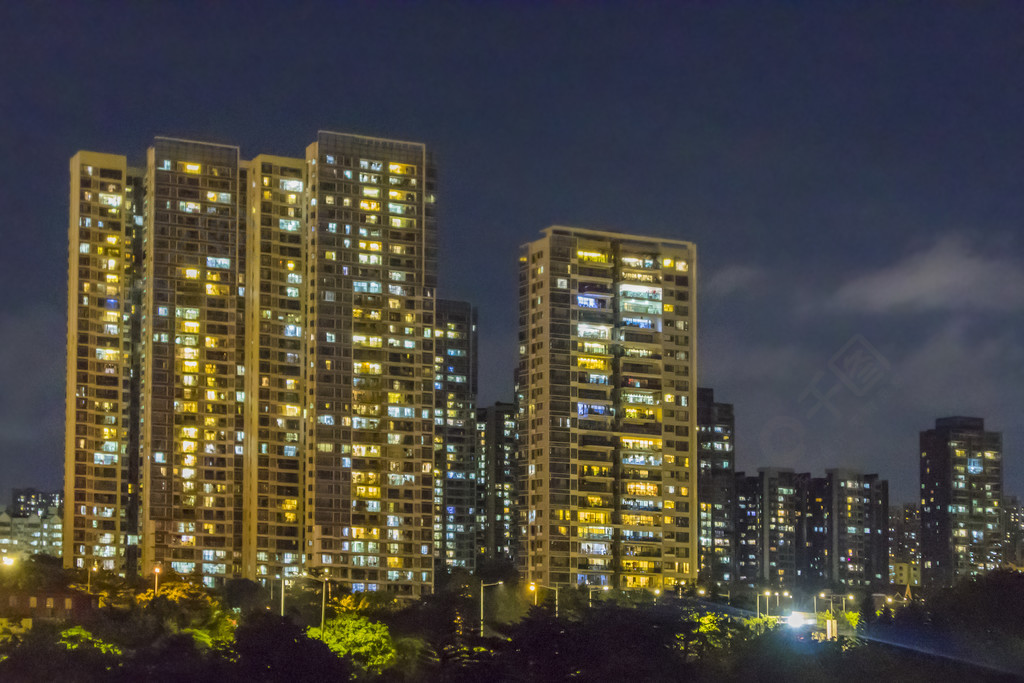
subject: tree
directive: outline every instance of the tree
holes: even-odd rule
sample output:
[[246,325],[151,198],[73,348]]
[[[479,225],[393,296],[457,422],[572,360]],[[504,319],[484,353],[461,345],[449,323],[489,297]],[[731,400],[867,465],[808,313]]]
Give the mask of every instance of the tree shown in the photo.
[[378,674],[393,663],[396,657],[396,651],[388,629],[385,625],[354,614],[343,614],[329,620],[325,625],[323,633],[319,628],[313,627],[306,630],[309,637],[324,642],[335,655],[349,657],[358,668],[364,671]]
[[237,628],[233,650],[236,676],[245,680],[266,681],[299,681],[346,680],[351,675],[351,667],[346,660],[339,658],[323,642],[309,638],[303,629],[286,618],[269,613],[257,611],[249,615]]

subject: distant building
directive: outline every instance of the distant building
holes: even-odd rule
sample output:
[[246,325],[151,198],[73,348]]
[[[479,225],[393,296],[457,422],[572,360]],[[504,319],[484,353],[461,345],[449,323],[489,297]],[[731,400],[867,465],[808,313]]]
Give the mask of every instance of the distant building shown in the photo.
[[1024,508],[1016,496],[1008,496],[1003,498],[1002,513],[1005,538],[1003,548],[1003,559],[1005,565],[1024,571]]
[[515,518],[516,484],[515,457],[517,452],[515,404],[498,402],[494,405],[477,409],[477,458],[483,469],[483,517],[478,517],[479,527],[483,531],[481,553],[488,559],[503,557],[513,559],[516,546],[517,527]]
[[62,557],[63,525],[62,517],[57,508],[48,508],[41,516],[34,513],[24,517],[14,517],[7,513],[0,513],[0,555],[4,558],[17,558],[22,559],[37,554]]
[[735,578],[735,504],[736,488],[735,465],[735,418],[732,404],[715,402],[713,389],[697,388],[698,481],[700,578],[728,583]]
[[735,582],[751,587],[759,584],[761,580],[761,495],[760,478],[756,476],[746,476],[742,471],[735,474],[736,503],[735,508]]
[[888,537],[888,484],[876,474],[866,474],[844,469],[828,469],[826,473],[824,487],[828,513],[826,528],[827,552],[825,564],[827,582],[832,585],[854,588],[883,587],[888,585],[889,578]]
[[34,488],[12,489],[12,502],[9,514],[14,517],[26,517],[35,514],[41,517],[45,515],[50,508],[60,510],[63,505],[63,493],[59,491],[41,491]]
[[787,468],[758,468],[761,506],[760,517],[761,522],[760,537],[760,576],[763,583],[771,588],[792,590],[796,586],[798,577],[797,528],[803,513],[803,491],[809,478],[809,474],[798,474]]
[[920,505],[915,503],[890,507],[890,582],[895,586],[920,586],[921,575],[920,518]]
[[917,587],[921,585],[921,563],[897,562],[892,565],[891,572],[891,582],[894,587],[905,586]]
[[1002,565],[1003,520],[1000,508],[1003,488],[1002,433],[985,430],[983,418],[949,417],[936,420],[935,428],[920,433],[921,530],[922,577],[925,588],[949,586],[962,579],[990,571]]
[[475,456],[477,369],[477,333],[476,310],[467,302],[438,299],[436,303],[436,319],[434,335],[434,442],[436,467],[434,473],[435,498],[434,547],[439,569],[461,567],[471,572],[475,570],[477,555],[477,522],[479,499],[478,469]]

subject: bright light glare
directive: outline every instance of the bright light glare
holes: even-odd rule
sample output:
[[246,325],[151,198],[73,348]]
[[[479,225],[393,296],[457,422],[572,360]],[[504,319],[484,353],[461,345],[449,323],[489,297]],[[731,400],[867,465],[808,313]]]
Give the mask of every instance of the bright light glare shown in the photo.
[[6,566],[12,566],[14,563],[14,557],[4,556],[2,559],[2,564]]

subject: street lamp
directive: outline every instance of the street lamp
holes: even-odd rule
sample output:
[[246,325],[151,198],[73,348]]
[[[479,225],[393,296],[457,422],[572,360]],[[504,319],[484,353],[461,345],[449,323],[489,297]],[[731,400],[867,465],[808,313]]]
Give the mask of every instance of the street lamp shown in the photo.
[[286,577],[283,572],[279,576],[281,580],[280,611],[280,616],[285,617],[285,597],[286,581]]
[[479,634],[481,638],[484,636],[484,588],[494,586],[503,585],[503,581],[499,581],[491,583],[484,583],[481,579],[480,590],[480,621]]
[[706,590],[704,588],[700,588],[696,591],[699,596],[703,596],[706,594]]
[[[319,581],[322,585],[321,591],[322,593],[321,619],[320,624],[320,629],[321,639],[324,638],[325,612],[326,606],[326,597],[329,579],[326,577],[319,577],[304,573],[303,577]],[[283,588],[282,590],[282,598],[283,596]],[[283,607],[282,609],[282,617],[283,615]]]
[[97,567],[94,562],[93,568],[92,566],[91,570],[87,573],[87,593],[91,593],[91,580],[92,574],[98,571]]
[[154,574],[154,597],[158,596],[159,588],[159,575],[162,569],[158,566],[155,566],[153,570]]
[[846,600],[848,599],[852,601],[854,600],[854,595],[852,594],[848,594],[850,595],[844,595],[843,598],[843,610],[845,613],[846,609]]
[[826,593],[822,592],[814,596],[814,610],[817,615],[817,611],[816,602],[818,598],[819,597],[823,599],[825,598],[825,594]]
[[593,593],[598,590],[605,591],[609,591],[611,587],[607,586],[603,586],[601,587],[590,587],[588,593],[588,599],[589,607],[592,608],[593,606]]
[[[766,598],[766,606],[765,617],[769,616],[769,605],[768,601],[771,595],[771,590],[765,590],[764,595]],[[761,592],[756,595],[757,605],[757,616],[760,617],[760,612],[759,601],[761,596]]]
[[537,601],[538,588],[543,588],[555,591],[555,610],[554,614],[557,619],[558,613],[558,588],[550,586],[542,585],[531,582],[529,586],[530,591],[534,592],[534,603],[536,607]]

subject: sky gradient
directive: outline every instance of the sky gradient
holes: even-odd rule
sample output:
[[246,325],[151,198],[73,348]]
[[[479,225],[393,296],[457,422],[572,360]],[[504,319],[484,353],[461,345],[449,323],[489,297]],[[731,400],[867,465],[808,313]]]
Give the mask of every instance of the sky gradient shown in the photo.
[[321,129],[427,142],[439,159],[440,295],[470,300],[480,308],[480,403],[511,399],[516,346],[516,261],[518,246],[554,223],[683,239],[698,244],[699,383],[737,407],[737,469],[779,464],[818,474],[845,465],[888,477],[893,502],[915,499],[918,488],[918,433],[939,417],[957,414],[985,417],[988,428],[1003,431],[1007,491],[1023,495],[1024,279],[1024,6],[1019,3],[795,3],[400,3],[30,3],[0,8],[0,174],[4,211],[0,277],[0,501],[13,486],[60,487],[62,479],[67,239],[68,160],[79,148],[123,154],[139,164],[155,134],[238,145],[246,159],[261,153],[300,156]]

